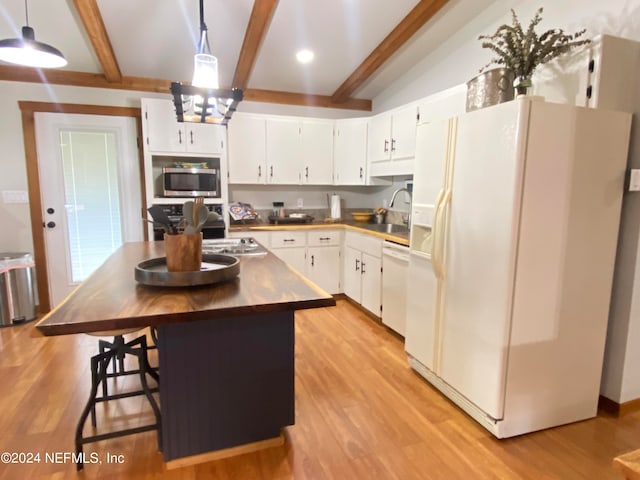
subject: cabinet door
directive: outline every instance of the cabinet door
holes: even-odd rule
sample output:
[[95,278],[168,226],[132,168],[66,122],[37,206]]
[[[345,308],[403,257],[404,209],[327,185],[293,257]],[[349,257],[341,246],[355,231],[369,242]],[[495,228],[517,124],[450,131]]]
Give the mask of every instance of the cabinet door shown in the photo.
[[302,275],[306,275],[306,247],[294,247],[292,248],[272,248],[271,252],[295,269]]
[[174,106],[171,100],[159,99],[141,99],[143,104],[146,129],[146,143],[147,147],[150,152],[184,152],[186,149],[186,138],[184,125],[177,122]]
[[266,122],[264,118],[243,115],[236,113],[229,122],[228,127],[229,144],[228,153],[228,161],[229,183],[248,184],[264,184],[266,177]]
[[300,139],[301,129],[300,123],[296,120],[284,119],[266,119],[266,157],[268,170],[267,175],[267,183],[276,184],[300,184],[301,178],[301,143]]
[[391,129],[390,116],[388,113],[384,113],[371,118],[369,122],[368,133],[368,158],[369,162],[384,161],[390,159],[391,149]]
[[345,246],[344,252],[343,273],[344,282],[343,286],[345,294],[356,302],[360,303],[361,299],[361,284],[362,280],[361,269],[361,252],[351,247]]
[[302,125],[301,136],[302,184],[330,185],[333,183],[333,139],[334,121],[308,120],[303,120]]
[[340,247],[336,246],[328,247],[308,247],[307,256],[307,277],[330,294],[340,293]]
[[225,127],[218,125],[191,123],[185,122],[184,125],[186,137],[186,152],[208,154],[220,154],[224,151]]
[[339,185],[364,185],[366,181],[367,131],[367,119],[357,119],[355,120],[340,120],[336,121],[336,131],[334,141],[334,184]]
[[411,106],[393,113],[391,131],[392,131],[390,148],[391,152],[391,158],[395,160],[398,159],[412,158],[415,154],[415,144],[417,121],[417,106]]
[[361,302],[362,306],[377,316],[381,316],[381,259],[362,252],[361,273],[362,271]]

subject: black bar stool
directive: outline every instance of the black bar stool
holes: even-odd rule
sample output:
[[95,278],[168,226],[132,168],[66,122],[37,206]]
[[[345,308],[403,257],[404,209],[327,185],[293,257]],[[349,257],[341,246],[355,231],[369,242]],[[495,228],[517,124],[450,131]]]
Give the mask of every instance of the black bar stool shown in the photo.
[[[156,369],[152,368],[149,364],[147,353],[148,348],[145,334],[126,343],[124,335],[141,330],[136,328],[127,330],[95,332],[90,334],[96,336],[113,336],[113,341],[99,340],[99,353],[91,358],[91,373],[92,379],[90,396],[81,415],[76,429],[75,444],[75,449],[78,460],[77,471],[83,469],[82,454],[84,444],[153,430],[157,430],[158,449],[162,449],[162,434],[160,412],[158,405],[152,394],[159,388],[150,388],[147,382],[146,374],[150,376],[159,384],[159,375]],[[148,425],[84,437],[82,432],[87,418],[91,413],[91,423],[95,430],[97,422],[95,408],[97,403],[131,397],[145,395],[151,406],[155,417],[155,423]],[[141,385],[141,389],[133,391],[115,394],[108,394],[107,379],[128,375],[139,375]],[[138,361],[138,370],[125,370],[124,359],[126,355],[131,355],[136,357]],[[108,373],[108,367],[113,362],[113,373]],[[98,388],[102,383],[102,396],[98,396]]]

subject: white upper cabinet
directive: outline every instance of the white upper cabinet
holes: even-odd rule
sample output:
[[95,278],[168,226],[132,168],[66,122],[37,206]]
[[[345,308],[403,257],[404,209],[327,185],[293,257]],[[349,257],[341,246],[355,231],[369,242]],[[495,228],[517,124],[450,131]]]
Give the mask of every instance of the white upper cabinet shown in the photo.
[[170,99],[141,99],[144,118],[146,149],[151,153],[183,153],[206,154],[219,154],[223,152],[224,148],[226,133],[225,127],[218,125],[204,124],[185,122],[181,123],[177,121],[174,105]]
[[229,183],[244,184],[264,184],[267,178],[266,157],[266,121],[264,117],[235,113],[228,125],[228,139],[229,143],[228,160]]
[[267,173],[266,182],[270,184],[305,184],[328,185],[332,184],[333,178],[333,121],[326,120],[279,118],[266,118],[266,153]]
[[267,171],[267,183],[274,184],[301,184],[301,168],[302,162],[301,155],[302,151],[300,137],[301,126],[299,121],[290,119],[282,119],[268,118],[266,121],[266,149]]
[[334,132],[334,122],[330,120],[314,120],[308,119],[302,121],[301,130],[301,156],[302,162],[301,183],[305,184],[326,185],[331,185],[333,182],[333,154]]
[[418,110],[416,104],[381,114],[371,118],[369,125],[368,155],[369,171],[370,176],[385,176],[413,174],[413,158],[415,154],[415,136]]
[[335,124],[334,151],[334,185],[366,185],[367,141],[368,119],[363,118],[361,119],[355,119],[337,120]]

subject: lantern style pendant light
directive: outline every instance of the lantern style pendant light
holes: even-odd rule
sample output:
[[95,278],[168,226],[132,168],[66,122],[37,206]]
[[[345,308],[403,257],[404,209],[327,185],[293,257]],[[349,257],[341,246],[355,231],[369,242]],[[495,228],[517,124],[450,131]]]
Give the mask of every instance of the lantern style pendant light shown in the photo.
[[218,62],[216,57],[211,54],[208,38],[208,30],[204,21],[203,0],[199,0],[200,16],[200,39],[197,52],[194,57],[194,71],[191,85],[183,85],[178,82],[172,82],[171,87],[178,121],[219,123],[226,125],[231,116],[236,109],[237,105],[243,98],[243,93],[241,89],[220,90],[218,76]]
[[67,61],[59,50],[47,44],[35,40],[35,36],[34,29],[29,26],[27,0],[25,0],[25,6],[26,26],[22,26],[22,38],[16,38],[0,40],[0,60],[6,62],[24,66],[42,68],[58,68],[67,65]]

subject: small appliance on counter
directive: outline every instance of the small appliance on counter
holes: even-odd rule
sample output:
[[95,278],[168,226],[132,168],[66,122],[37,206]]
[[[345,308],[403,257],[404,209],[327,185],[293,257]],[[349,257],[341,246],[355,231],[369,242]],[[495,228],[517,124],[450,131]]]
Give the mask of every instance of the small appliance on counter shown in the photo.
[[291,213],[290,215],[280,216],[269,215],[269,222],[272,224],[294,224],[309,223],[313,221],[314,217],[309,215],[305,213]]

